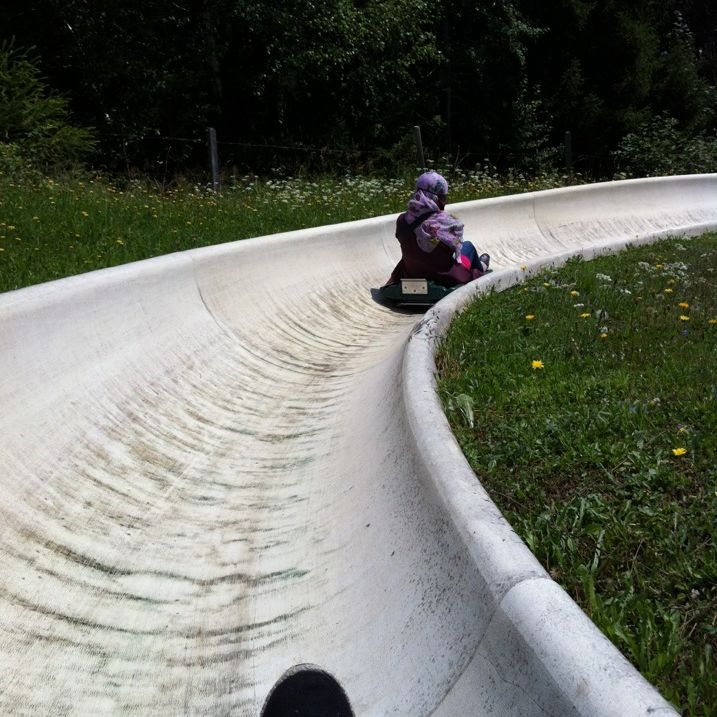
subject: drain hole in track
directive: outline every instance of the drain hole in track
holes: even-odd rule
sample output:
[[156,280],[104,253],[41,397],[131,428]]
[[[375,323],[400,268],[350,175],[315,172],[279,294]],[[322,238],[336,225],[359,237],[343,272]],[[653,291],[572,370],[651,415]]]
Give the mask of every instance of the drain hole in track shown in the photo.
[[353,713],[346,695],[339,683],[328,673],[313,665],[297,665],[286,672],[271,690],[261,713],[262,717],[335,717],[353,717]]

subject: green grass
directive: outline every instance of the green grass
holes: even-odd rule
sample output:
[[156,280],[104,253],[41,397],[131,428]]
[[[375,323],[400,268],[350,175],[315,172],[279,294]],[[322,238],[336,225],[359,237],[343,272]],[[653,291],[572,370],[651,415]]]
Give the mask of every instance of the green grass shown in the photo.
[[[121,187],[103,179],[53,179],[29,176],[19,181],[0,176],[0,292],[176,251],[284,231],[328,224],[403,211],[416,178],[380,179],[363,177],[267,179],[246,176],[227,184],[219,195],[200,187],[186,184],[167,190],[138,181]],[[569,180],[565,177],[554,176],[531,179],[520,176],[501,178],[490,168],[469,173],[443,170],[450,180],[452,202],[559,186]]]
[[717,233],[696,239],[664,241],[589,262],[573,261],[501,293],[485,296],[456,318],[438,354],[439,391],[453,429],[471,465],[511,524],[551,574],[636,667],[688,716],[717,715],[717,367]]

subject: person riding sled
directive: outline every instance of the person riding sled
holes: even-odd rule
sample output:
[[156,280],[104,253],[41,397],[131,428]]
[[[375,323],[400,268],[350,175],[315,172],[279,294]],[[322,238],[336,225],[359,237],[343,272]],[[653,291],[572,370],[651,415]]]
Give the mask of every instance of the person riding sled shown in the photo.
[[449,188],[446,180],[437,172],[427,172],[420,175],[416,183],[416,190],[409,201],[406,210],[397,219],[395,235],[401,247],[402,257],[394,269],[387,285],[398,283],[402,278],[424,278],[446,287],[464,284],[483,275],[488,269],[490,258],[488,254],[479,255],[471,242],[463,240],[463,224],[455,217],[444,210]]

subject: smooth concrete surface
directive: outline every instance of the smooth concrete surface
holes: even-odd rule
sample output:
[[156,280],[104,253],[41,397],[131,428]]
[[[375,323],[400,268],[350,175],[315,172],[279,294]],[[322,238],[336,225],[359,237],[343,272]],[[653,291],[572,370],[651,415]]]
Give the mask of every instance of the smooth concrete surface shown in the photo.
[[454,205],[449,208],[465,222],[467,238],[492,256],[496,273],[456,292],[423,318],[374,304],[368,290],[384,282],[399,255],[390,216],[193,250],[0,295],[0,715],[258,715],[277,680],[295,665],[310,664],[332,675],[344,689],[356,715],[669,715],[670,707],[628,664],[549,577],[506,523],[467,466],[450,433],[432,388],[432,347],[451,316],[485,282],[501,287],[520,280],[545,261],[665,234],[692,234],[717,226],[717,174],[602,184]]

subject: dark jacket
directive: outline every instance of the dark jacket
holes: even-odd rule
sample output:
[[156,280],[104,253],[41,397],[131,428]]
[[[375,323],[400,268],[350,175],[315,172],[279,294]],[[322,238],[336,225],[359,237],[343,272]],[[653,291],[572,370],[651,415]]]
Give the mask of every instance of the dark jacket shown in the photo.
[[396,236],[401,247],[402,257],[394,269],[388,283],[397,283],[403,278],[425,278],[445,286],[452,286],[470,281],[473,277],[472,272],[456,262],[451,249],[443,243],[439,243],[432,252],[428,253],[423,251],[418,245],[414,231],[407,222],[404,213],[398,217],[396,225]]

